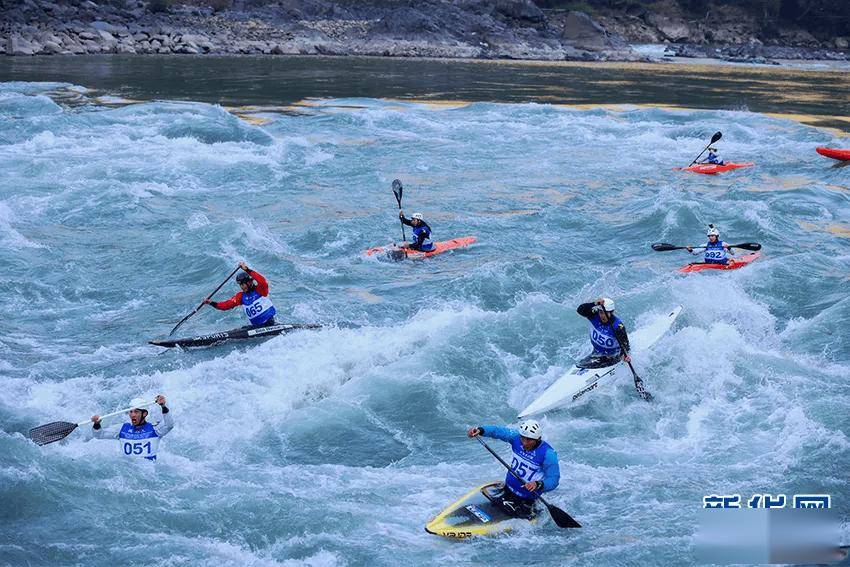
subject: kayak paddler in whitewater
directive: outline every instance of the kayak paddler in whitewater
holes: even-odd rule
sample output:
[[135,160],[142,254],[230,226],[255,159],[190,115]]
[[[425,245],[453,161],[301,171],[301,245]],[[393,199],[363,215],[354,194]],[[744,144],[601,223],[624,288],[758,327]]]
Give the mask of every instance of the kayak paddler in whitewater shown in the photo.
[[521,518],[531,518],[534,513],[534,503],[541,494],[554,490],[559,485],[560,473],[557,453],[548,443],[542,440],[542,429],[536,420],[526,420],[517,429],[495,426],[482,426],[470,428],[467,433],[470,438],[480,436],[494,438],[510,444],[513,452],[510,468],[516,475],[507,472],[503,491],[499,498],[499,504],[510,515]]
[[724,165],[726,163],[719,156],[715,147],[709,147],[708,150],[708,154],[707,158],[699,163],[702,164]]
[[127,412],[131,422],[124,424],[119,428],[104,429],[101,425],[101,419],[99,415],[95,415],[90,418],[93,423],[93,437],[101,439],[119,439],[123,455],[131,457],[141,457],[152,461],[156,460],[160,438],[164,436],[174,428],[174,422],[166,403],[166,398],[162,395],[157,395],[155,402],[161,406],[163,421],[152,424],[146,421],[149,411],[145,408],[151,403],[139,398],[131,400],[131,409]]
[[404,215],[403,210],[399,210],[399,218],[404,225],[411,226],[414,239],[412,242],[400,244],[399,247],[406,248],[417,251],[428,252],[434,250],[435,246],[431,238],[431,227],[425,222],[421,213],[414,213],[411,219],[407,219]]
[[631,362],[629,340],[624,323],[614,313],[615,307],[613,299],[602,297],[591,303],[584,303],[578,306],[577,313],[583,317],[587,318],[590,324],[590,336],[593,353],[587,358],[576,365],[592,368],[608,366],[617,362],[619,357],[626,362]]
[[[707,233],[708,241],[704,250],[704,263],[711,264],[728,264],[729,260],[728,255],[734,255],[730,245],[719,239],[720,234],[718,229],[712,224],[710,224]],[[694,248],[689,246],[685,248],[691,253],[694,254]]]
[[245,262],[240,262],[239,267],[244,271],[236,276],[236,280],[241,289],[230,299],[218,302],[206,298],[203,302],[219,310],[229,310],[242,305],[251,325],[244,327],[246,328],[275,325],[275,308],[268,296],[269,292],[269,286],[267,280],[259,273],[249,268]]

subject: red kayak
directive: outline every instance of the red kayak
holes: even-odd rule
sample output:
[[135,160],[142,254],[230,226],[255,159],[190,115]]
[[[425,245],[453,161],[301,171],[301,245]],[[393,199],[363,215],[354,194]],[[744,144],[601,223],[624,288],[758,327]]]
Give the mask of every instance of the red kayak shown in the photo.
[[675,168],[676,170],[680,170],[703,174],[715,174],[736,169],[744,168],[753,166],[754,162],[747,162],[743,163],[725,163],[724,165],[710,164],[701,164],[695,165],[685,168]]
[[816,150],[821,155],[837,160],[846,161],[850,160],[850,149],[834,149],[822,147],[817,147]]
[[467,236],[439,242],[435,242],[435,247],[433,250],[426,252],[411,250],[395,246],[385,247],[376,247],[369,249],[364,253],[368,256],[384,253],[393,260],[402,260],[406,258],[413,259],[421,259],[435,255],[454,249],[468,246],[476,241],[476,237],[471,236]]
[[761,256],[760,251],[735,258],[731,258],[727,264],[692,263],[677,270],[683,273],[688,273],[706,270],[732,270],[741,268],[749,264]]

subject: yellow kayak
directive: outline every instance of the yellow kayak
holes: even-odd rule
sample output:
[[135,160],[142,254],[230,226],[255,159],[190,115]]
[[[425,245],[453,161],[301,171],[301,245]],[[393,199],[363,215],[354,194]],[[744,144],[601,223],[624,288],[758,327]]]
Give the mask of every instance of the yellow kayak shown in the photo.
[[510,515],[500,506],[498,497],[503,491],[503,482],[493,482],[475,488],[444,509],[425,526],[425,530],[429,533],[448,538],[463,539],[475,536],[498,534],[529,523],[534,524],[538,519],[537,513],[530,519],[518,518]]

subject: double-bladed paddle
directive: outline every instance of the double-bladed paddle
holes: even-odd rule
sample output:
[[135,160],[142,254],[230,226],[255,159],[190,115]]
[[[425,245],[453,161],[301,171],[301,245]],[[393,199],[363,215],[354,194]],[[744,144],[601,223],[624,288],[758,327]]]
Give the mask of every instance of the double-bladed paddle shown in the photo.
[[241,268],[237,266],[218,287],[205,298],[192,312],[187,315],[176,324],[169,334],[171,337],[177,329],[187,320],[201,309],[207,300],[208,300],[224,286],[233,276]]
[[[77,428],[93,422],[89,421],[77,423],[58,421],[39,426],[31,429],[29,435],[32,441],[41,446],[63,439]],[[151,401],[127,408],[101,416],[101,420],[130,411],[132,409],[153,405],[156,401]]]
[[689,167],[695,164],[703,154],[710,146],[722,138],[722,133],[718,130],[712,137],[709,143],[700,153],[689,165]]
[[[537,497],[546,507],[556,525],[561,528],[579,528],[582,526],[566,512],[547,502],[541,495]],[[475,437],[483,446],[489,452],[518,480],[523,483],[527,482],[517,475],[503,459],[482,440],[480,436]]]
[[[392,181],[392,190],[397,201],[399,210],[403,209],[401,204],[403,195],[403,187],[401,182],[398,178]],[[400,218],[400,223],[402,228],[403,236],[403,241],[407,242],[406,241],[406,237],[404,223]]]
[[[678,246],[666,243],[656,243],[651,245],[652,249],[659,252],[677,250],[682,250],[690,248],[695,249],[703,249],[707,247],[703,245],[697,246]],[[758,251],[762,248],[761,244],[753,242],[747,242],[743,243],[727,245],[731,248],[737,248],[752,251]]]

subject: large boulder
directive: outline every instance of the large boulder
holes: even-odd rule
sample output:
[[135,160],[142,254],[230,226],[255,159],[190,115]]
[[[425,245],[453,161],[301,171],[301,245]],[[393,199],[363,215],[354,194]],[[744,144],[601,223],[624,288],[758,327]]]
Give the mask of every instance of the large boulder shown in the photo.
[[33,43],[16,34],[11,34],[8,38],[6,51],[7,55],[33,55],[41,50],[41,46]]
[[561,36],[564,41],[570,45],[579,49],[594,51],[610,49],[620,49],[628,47],[620,37],[612,37],[603,27],[584,12],[576,11],[571,11],[565,20]]
[[530,0],[496,0],[495,5],[495,11],[499,14],[511,19],[525,21],[535,23],[541,23],[545,21],[545,16],[538,6]]
[[686,41],[691,34],[691,30],[685,21],[678,18],[672,18],[662,14],[656,13],[651,13],[647,19],[649,23],[655,26],[664,38],[672,42],[679,42]]

